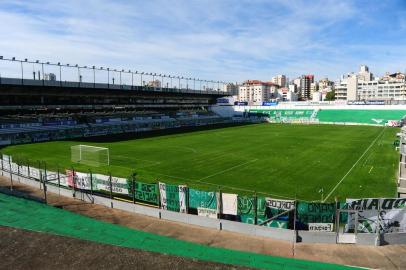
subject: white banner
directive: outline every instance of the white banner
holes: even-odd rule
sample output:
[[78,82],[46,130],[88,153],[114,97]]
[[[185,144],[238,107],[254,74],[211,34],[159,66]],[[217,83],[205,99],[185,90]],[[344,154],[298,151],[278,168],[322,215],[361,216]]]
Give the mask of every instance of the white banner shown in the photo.
[[224,214],[237,215],[237,194],[234,194],[222,193],[222,213]]
[[295,209],[295,201],[293,200],[287,200],[275,199],[267,197],[266,200],[266,206],[273,209],[278,209],[286,211]]
[[29,176],[29,171],[27,166],[20,166],[20,175],[21,175],[28,178]]
[[76,176],[75,181],[76,179],[76,187],[80,189],[86,190],[90,190],[91,189],[90,182],[90,175],[86,173],[76,172],[75,171]]
[[205,208],[199,207],[197,208],[198,214],[199,216],[203,216],[211,218],[217,219],[217,210],[215,209]]
[[163,209],[167,209],[166,191],[166,184],[164,183],[159,182],[160,201],[161,208]]
[[187,186],[185,185],[180,185],[178,186],[179,192],[179,201],[180,213],[187,213],[187,207],[186,209],[187,203],[186,205],[187,191]]
[[65,174],[59,173],[60,185],[63,186],[68,187],[67,178],[67,176]]
[[29,170],[29,175],[30,177],[35,179],[40,180],[40,170],[36,168],[32,167],[30,167]]
[[[376,225],[379,220],[379,230],[384,233],[397,232],[406,232],[406,198],[386,198],[382,199],[347,199],[346,201],[348,209],[353,210],[357,210],[358,221],[357,232],[372,233],[376,232]],[[346,232],[355,230],[355,213],[349,213],[346,228],[345,227]]]
[[11,165],[11,170],[13,174],[18,174],[19,170],[19,165],[16,163],[12,162]]
[[57,182],[58,180],[58,173],[56,172],[50,171],[46,171],[46,180],[48,181]]
[[[92,174],[93,180],[93,186],[94,186],[96,190],[101,190],[110,192],[110,176],[99,174],[94,174],[93,176]],[[113,193],[118,193],[127,195],[129,194],[128,190],[127,179],[112,176],[111,178],[112,190]]]
[[332,232],[333,230],[333,223],[308,223],[309,229],[309,231],[322,232]]

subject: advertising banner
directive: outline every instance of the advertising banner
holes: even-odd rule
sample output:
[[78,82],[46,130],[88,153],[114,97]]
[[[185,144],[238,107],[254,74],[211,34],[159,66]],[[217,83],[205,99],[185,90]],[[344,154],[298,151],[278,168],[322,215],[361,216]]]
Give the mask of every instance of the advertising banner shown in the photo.
[[[92,177],[93,190],[98,191],[105,191],[110,192],[110,188],[113,193],[115,193],[127,195],[129,194],[129,186],[127,182],[127,179],[112,176],[111,179],[111,188],[110,185],[110,176],[99,174],[93,174]],[[89,179],[89,183],[90,181],[90,175],[88,175]]]
[[158,205],[158,184],[149,184],[136,181],[135,184],[135,198],[140,201],[151,203],[155,205]]
[[51,171],[47,171],[46,174],[46,180],[54,182],[57,182],[58,180],[58,173],[56,172]]
[[198,207],[216,209],[217,207],[217,202],[216,193],[214,192],[210,192],[202,191],[190,188],[189,189],[189,208],[192,208],[197,209]]
[[379,222],[379,231],[384,233],[399,232],[406,232],[406,198],[388,198],[378,199],[371,198],[367,199],[346,199],[347,206],[346,208],[350,210],[357,210],[357,213],[351,213],[348,215],[347,224],[345,228],[346,232],[355,231],[355,224],[356,214],[358,217],[357,232],[372,233],[376,232],[376,226]]
[[237,215],[237,208],[238,203],[237,194],[234,194],[222,193],[222,214]]
[[29,176],[29,170],[27,166],[20,166],[20,175],[21,175],[28,178]]
[[197,209],[197,212],[199,216],[204,216],[213,218],[217,218],[218,210],[217,197],[217,193],[215,192],[207,192],[189,188],[189,208]]
[[308,223],[309,231],[320,232],[332,232],[333,230],[333,223]]
[[67,178],[67,176],[65,174],[59,173],[60,185],[63,186],[68,187]]
[[19,165],[17,163],[11,162],[11,170],[13,174],[18,174],[19,170]]
[[297,211],[297,220],[301,225],[307,226],[311,223],[334,223],[335,219],[336,211],[336,203],[316,203],[298,202]]
[[86,190],[90,190],[90,175],[85,173],[77,172],[73,172],[69,170],[66,170],[67,180],[68,186],[73,187],[79,189]]
[[[268,197],[263,198],[265,204],[265,208],[264,217],[257,221],[262,222],[273,217],[278,216],[270,222],[269,222],[264,226],[282,228],[287,229],[289,221],[289,212],[282,215],[279,215],[287,211],[295,209],[295,200],[288,200],[276,199]],[[262,199],[259,201],[261,204],[257,206],[260,206],[263,204]]]
[[177,212],[186,213],[186,197],[187,187],[182,185],[178,186],[179,185],[172,185],[159,182],[159,187],[161,202],[161,208],[164,209]]
[[29,175],[30,177],[35,179],[40,180],[40,170],[36,168],[32,167],[30,167],[29,170]]
[[[290,204],[288,206],[284,206],[288,201],[279,200],[279,201],[271,198],[257,197],[256,199],[257,203],[257,207],[255,208],[255,197],[238,196],[238,213],[240,216],[242,222],[250,224],[255,224],[255,211],[256,209],[257,215],[257,224],[260,224],[276,215],[285,211],[281,208],[277,207],[291,207]],[[267,227],[286,228],[288,227],[288,214],[285,216],[279,217],[274,220],[272,220],[263,225]],[[293,202],[293,208],[294,206],[294,201],[290,201]]]

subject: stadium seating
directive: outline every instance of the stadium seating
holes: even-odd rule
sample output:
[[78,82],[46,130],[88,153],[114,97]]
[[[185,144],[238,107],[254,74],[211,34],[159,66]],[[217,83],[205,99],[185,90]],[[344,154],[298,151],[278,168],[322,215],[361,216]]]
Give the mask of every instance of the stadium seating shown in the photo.
[[372,110],[350,109],[273,109],[250,109],[248,113],[249,117],[267,116],[271,122],[301,122],[306,121],[310,122],[331,123],[348,123],[361,124],[384,125],[390,120],[401,120],[406,114],[406,110]]

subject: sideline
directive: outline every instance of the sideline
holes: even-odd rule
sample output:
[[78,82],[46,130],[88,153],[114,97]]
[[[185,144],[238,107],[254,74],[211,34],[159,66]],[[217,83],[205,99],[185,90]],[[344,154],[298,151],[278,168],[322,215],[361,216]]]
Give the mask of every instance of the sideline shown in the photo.
[[333,193],[338,187],[345,179],[348,176],[358,163],[365,155],[369,150],[383,134],[386,129],[386,127],[384,127],[382,131],[377,136],[359,158],[347,172],[336,185],[324,199],[322,202],[324,203]]

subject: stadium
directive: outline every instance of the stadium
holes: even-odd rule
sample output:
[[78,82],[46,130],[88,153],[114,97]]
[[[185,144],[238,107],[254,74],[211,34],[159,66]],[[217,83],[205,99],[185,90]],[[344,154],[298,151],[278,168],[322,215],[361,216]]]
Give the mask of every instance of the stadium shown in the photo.
[[[96,78],[95,67],[77,66],[78,74],[89,72],[89,76],[80,75],[76,80],[63,72],[69,66],[1,58],[4,62],[36,65],[59,71],[59,75],[42,73],[32,79],[13,77],[0,77],[0,130],[2,190],[0,201],[8,201],[8,212],[19,212],[18,218],[0,218],[1,225],[51,233],[104,243],[139,248],[156,253],[161,242],[169,255],[184,256],[204,261],[274,269],[348,269],[344,266],[306,261],[283,261],[235,251],[205,249],[180,240],[175,243],[154,234],[148,236],[139,231],[139,237],[148,240],[120,242],[116,235],[132,238],[130,229],[120,229],[108,223],[97,223],[50,206],[41,206],[8,196],[30,192],[45,202],[68,199],[120,210],[146,217],[184,224],[179,226],[194,226],[293,243],[292,253],[295,258],[295,243],[350,244],[372,246],[406,243],[406,226],[405,211],[406,189],[403,124],[406,113],[405,105],[376,102],[357,104],[338,102],[284,102],[263,106],[232,103],[231,93],[224,91],[223,82],[100,68],[96,71],[108,76],[107,83]],[[107,231],[105,239],[89,232],[64,230],[68,224],[70,219],[84,228],[96,228]],[[61,222],[61,227],[25,222],[31,210],[49,224]],[[119,73],[120,83],[115,82],[110,72]],[[329,258],[328,263],[350,264],[345,261],[337,262]]]

